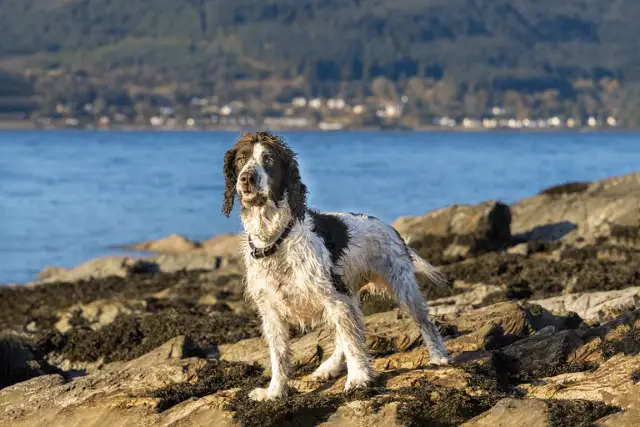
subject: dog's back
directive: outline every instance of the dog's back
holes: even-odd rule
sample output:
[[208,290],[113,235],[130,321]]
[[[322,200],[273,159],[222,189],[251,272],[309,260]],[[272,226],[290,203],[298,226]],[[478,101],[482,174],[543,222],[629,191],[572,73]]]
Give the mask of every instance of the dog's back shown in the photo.
[[335,272],[340,275],[345,283],[352,291],[360,292],[365,286],[368,292],[377,293],[391,293],[389,276],[419,271],[426,275],[436,282],[440,280],[438,273],[432,266],[418,256],[406,243],[397,231],[390,225],[373,216],[361,213],[333,212],[315,214],[319,218],[326,217],[332,218],[343,224],[346,236],[338,238],[339,242],[336,246],[335,237],[329,234],[322,236],[328,247],[344,246],[344,250],[336,260],[334,267]]

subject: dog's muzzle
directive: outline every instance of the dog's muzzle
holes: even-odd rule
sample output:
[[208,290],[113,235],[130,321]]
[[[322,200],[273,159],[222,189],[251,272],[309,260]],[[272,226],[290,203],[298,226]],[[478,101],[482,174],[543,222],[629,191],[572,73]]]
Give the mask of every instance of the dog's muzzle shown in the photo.
[[238,179],[240,189],[243,194],[250,194],[256,192],[257,175],[254,169],[253,171],[248,171],[241,173]]

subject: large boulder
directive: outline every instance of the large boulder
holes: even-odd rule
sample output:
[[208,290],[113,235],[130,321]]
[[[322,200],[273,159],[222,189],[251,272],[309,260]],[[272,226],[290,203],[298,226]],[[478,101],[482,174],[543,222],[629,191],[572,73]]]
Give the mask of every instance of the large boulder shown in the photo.
[[640,226],[640,172],[617,177],[589,183],[569,183],[549,188],[537,195],[517,202],[511,205],[512,220],[510,229],[514,235],[529,240],[556,240],[561,239],[571,242],[585,241],[592,244],[600,237],[610,237],[623,243],[638,246],[640,242],[637,230]]
[[56,372],[56,369],[51,366],[29,345],[17,337],[9,335],[0,336],[0,389],[10,386],[16,383],[20,382],[49,373]]
[[134,243],[120,246],[123,248],[131,250],[161,253],[181,253],[198,251],[202,251],[222,257],[238,257],[238,241],[239,235],[233,234],[219,234],[207,240],[201,241],[193,241],[184,236],[176,234],[173,234],[166,237],[155,240]]
[[164,238],[130,244],[123,246],[127,249],[142,251],[167,253],[186,252],[195,250],[201,248],[200,244],[180,235],[172,234]]
[[485,252],[500,249],[509,245],[511,240],[511,215],[509,207],[501,202],[489,201],[474,205],[455,205],[428,213],[422,216],[406,216],[397,219],[393,225],[403,238],[426,259],[434,264],[458,260]]

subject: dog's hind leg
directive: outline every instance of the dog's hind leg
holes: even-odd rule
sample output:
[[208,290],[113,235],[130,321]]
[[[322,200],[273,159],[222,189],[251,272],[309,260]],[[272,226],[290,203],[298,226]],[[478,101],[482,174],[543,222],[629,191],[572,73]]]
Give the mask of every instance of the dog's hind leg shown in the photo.
[[412,265],[408,262],[394,262],[392,269],[380,275],[386,280],[393,289],[400,305],[404,309],[409,313],[419,326],[422,337],[429,351],[430,359],[430,363],[434,365],[445,365],[450,364],[451,360],[445,347],[440,332],[434,323],[429,319],[428,310],[428,305],[420,291]]
[[345,357],[342,343],[336,335],[335,349],[328,359],[323,362],[311,375],[310,378],[315,381],[326,381],[335,378],[341,374],[346,367],[344,360]]
[[347,371],[347,379],[345,387],[345,391],[367,386],[374,380],[374,372],[371,364],[365,339],[363,318],[358,299],[348,295],[335,293],[329,297],[325,299],[325,317],[335,326],[336,341],[340,343],[346,359]]

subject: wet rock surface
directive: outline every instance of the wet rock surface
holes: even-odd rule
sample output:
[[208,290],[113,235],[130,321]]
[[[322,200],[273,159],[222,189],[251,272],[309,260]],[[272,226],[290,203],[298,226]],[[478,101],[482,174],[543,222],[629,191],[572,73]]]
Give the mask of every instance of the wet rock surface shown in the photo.
[[[229,235],[203,242],[191,242],[176,236],[137,247],[161,252],[148,258],[96,260],[72,270],[48,269],[37,284],[0,288],[0,426],[130,425],[135,426],[328,426],[349,425],[376,426],[624,426],[638,425],[640,402],[640,222],[633,223],[629,200],[637,197],[633,177],[597,183],[577,183],[553,188],[510,207],[496,202],[448,208],[422,217],[399,219],[402,234],[447,276],[449,284],[440,288],[421,282],[454,363],[446,367],[429,367],[429,356],[414,323],[392,301],[363,295],[368,344],[378,376],[371,389],[344,394],[345,376],[326,383],[315,383],[307,377],[333,350],[333,331],[321,325],[305,333],[292,328],[295,377],[291,384],[291,394],[286,400],[258,403],[248,400],[250,389],[267,383],[270,370],[265,344],[260,337],[260,323],[253,308],[243,301],[242,270],[228,253]],[[623,210],[608,217],[621,223],[596,223],[595,215],[619,205]],[[536,223],[529,213],[543,200],[552,208]],[[601,210],[577,219],[570,211],[579,204]],[[568,231],[557,225],[568,220],[578,227]],[[585,225],[598,232],[586,232]]]

